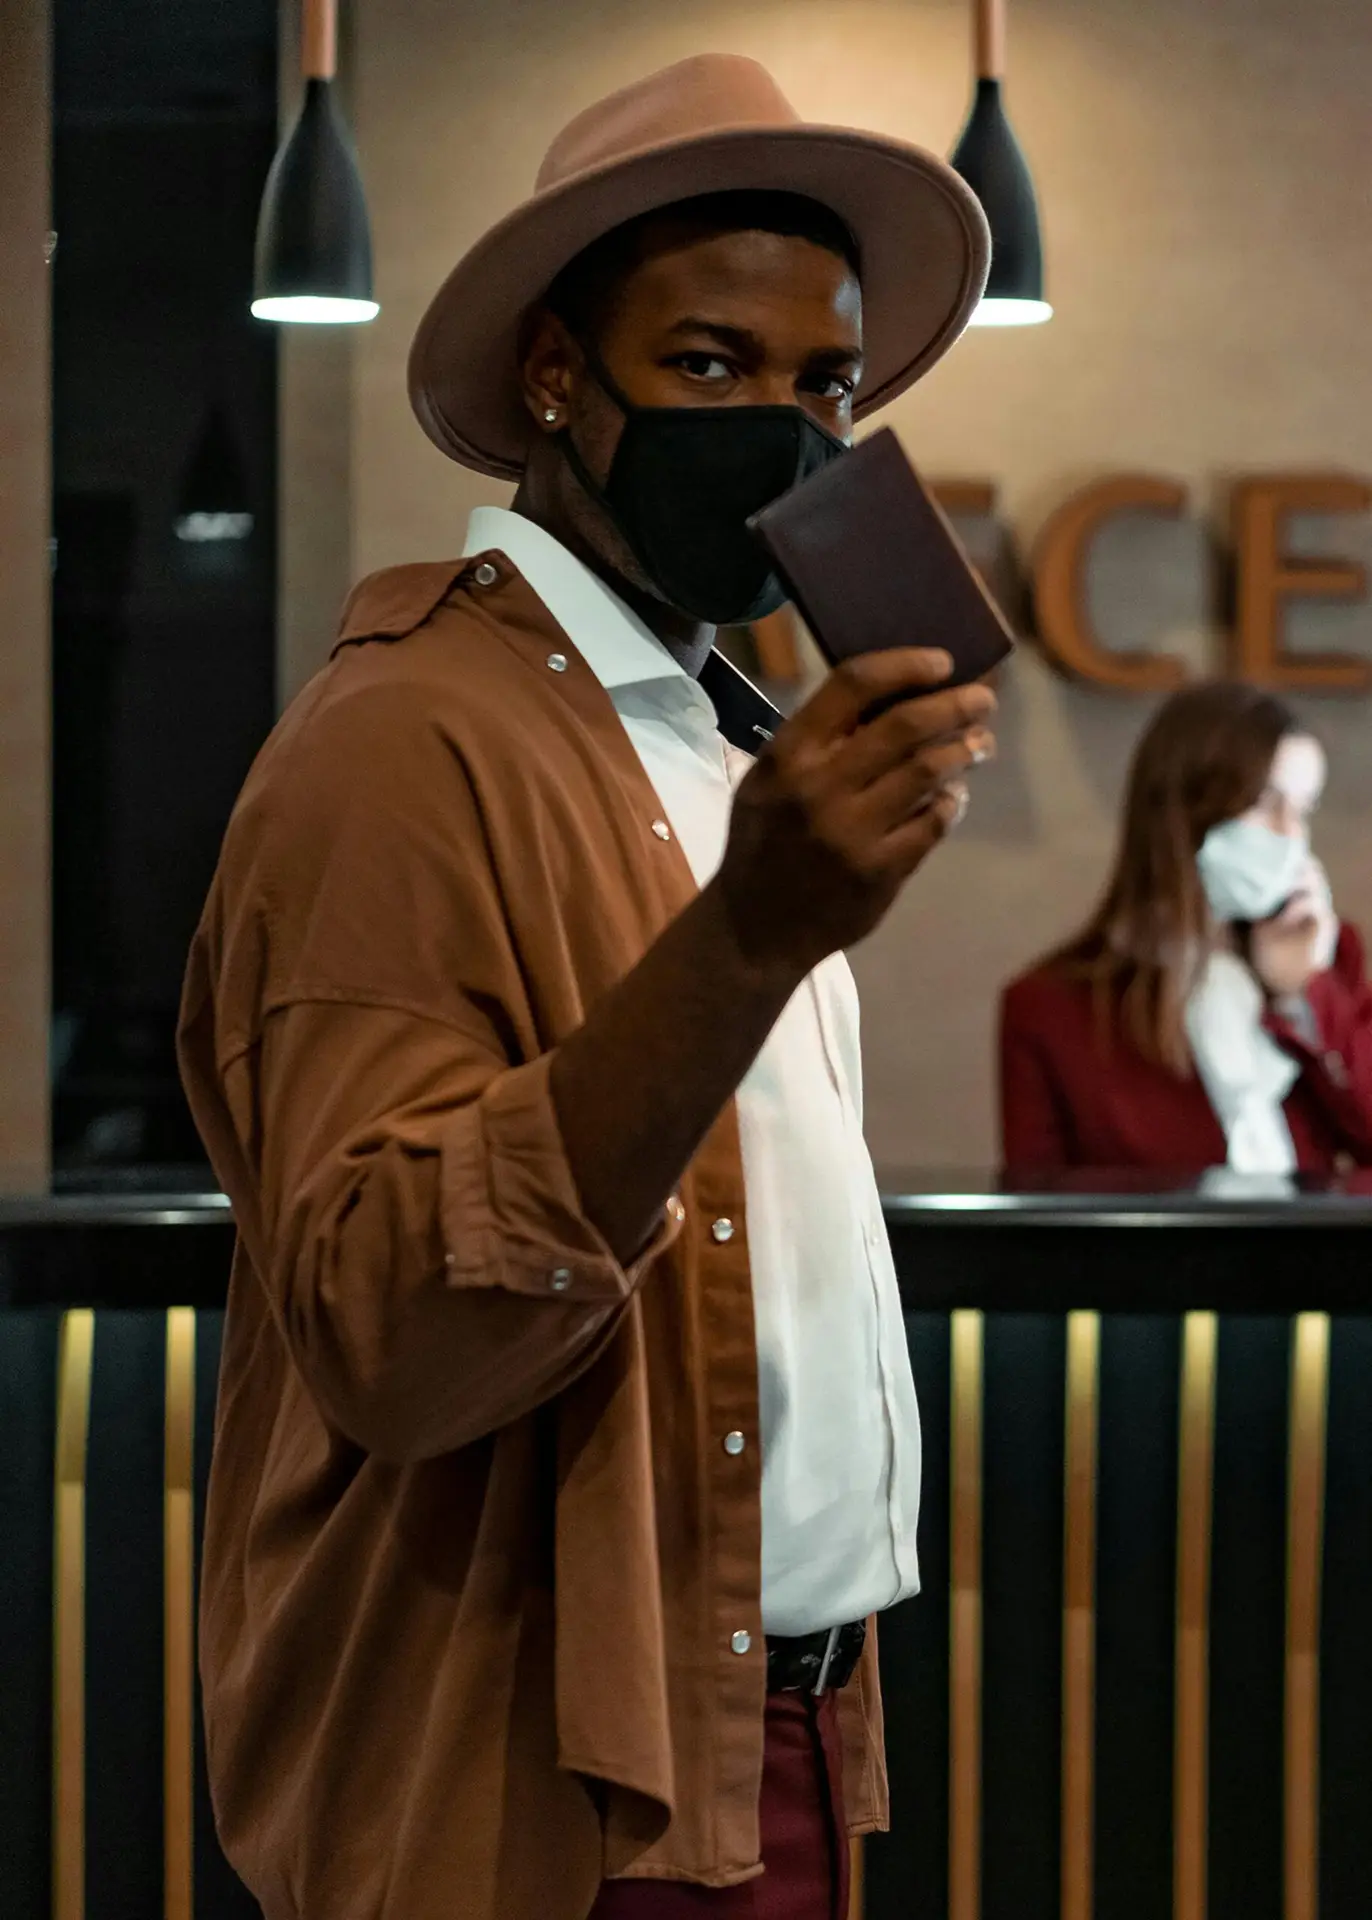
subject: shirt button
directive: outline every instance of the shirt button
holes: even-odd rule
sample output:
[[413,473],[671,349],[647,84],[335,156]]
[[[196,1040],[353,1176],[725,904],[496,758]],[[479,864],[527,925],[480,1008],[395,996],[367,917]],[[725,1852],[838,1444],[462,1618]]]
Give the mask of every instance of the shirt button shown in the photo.
[[572,1280],[572,1272],[566,1268],[557,1268],[551,1275],[550,1283],[553,1290],[560,1292],[566,1291],[570,1287]]
[[713,1222],[711,1229],[712,1236],[717,1243],[727,1243],[734,1235],[734,1224],[727,1218],[720,1218]]
[[733,1430],[724,1436],[723,1445],[726,1455],[737,1456],[744,1452],[746,1444],[745,1436],[741,1431]]
[[671,829],[665,820],[658,819],[652,822],[651,831],[661,841],[666,842],[671,839]]
[[555,652],[548,656],[547,665],[550,670],[556,673],[562,673],[566,671],[568,662],[565,655],[559,652]]
[[744,1655],[750,1650],[752,1642],[750,1633],[746,1630],[737,1630],[732,1635],[730,1643],[732,1652],[737,1655]]
[[498,569],[492,564],[488,562],[483,562],[475,569],[473,577],[476,584],[482,587],[489,587],[495,584],[499,578]]

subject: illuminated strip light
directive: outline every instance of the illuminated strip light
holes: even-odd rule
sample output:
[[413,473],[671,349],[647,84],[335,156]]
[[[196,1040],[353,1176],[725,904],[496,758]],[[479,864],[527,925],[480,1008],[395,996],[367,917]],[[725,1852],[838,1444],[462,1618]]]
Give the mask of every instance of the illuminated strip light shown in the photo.
[[194,1671],[195,1665],[194,1574],[194,1440],[196,1316],[191,1308],[172,1308],[166,1315],[163,1508],[164,1712],[163,1755],[164,1890],[163,1920],[194,1920]]
[[951,1512],[949,1846],[948,1920],[979,1920],[981,1909],[980,1875],[982,1759],[982,1549],[984,1322],[980,1310],[960,1309],[952,1312],[950,1327],[951,1395]]
[[1095,1730],[1096,1710],[1096,1545],[1101,1322],[1099,1312],[1079,1309],[1067,1315],[1067,1355],[1064,1510],[1063,1713],[1061,1806],[1061,1920],[1092,1920],[1094,1909]]
[[52,1920],[85,1920],[85,1771],[86,1483],[95,1319],[91,1309],[75,1308],[63,1314],[58,1357],[54,1505],[53,1634],[53,1735]]
[[1182,1334],[1178,1509],[1178,1555],[1176,1601],[1173,1920],[1208,1920],[1208,1878],[1209,1622],[1218,1321],[1213,1311],[1191,1311],[1184,1316]]
[[1284,1734],[1284,1920],[1317,1920],[1319,1905],[1320,1596],[1323,1546],[1331,1320],[1325,1312],[1308,1312],[1297,1315],[1292,1331],[1288,1490],[1288,1543]]

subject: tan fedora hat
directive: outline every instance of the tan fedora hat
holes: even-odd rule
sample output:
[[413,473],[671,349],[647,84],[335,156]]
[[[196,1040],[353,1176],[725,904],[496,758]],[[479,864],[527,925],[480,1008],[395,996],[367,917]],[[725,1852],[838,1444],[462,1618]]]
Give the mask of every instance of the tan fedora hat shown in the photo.
[[787,190],[819,201],[845,222],[859,246],[864,305],[865,371],[854,409],[860,418],[896,396],[933,365],[963,331],[981,295],[989,266],[990,242],[985,218],[973,192],[945,162],[912,145],[873,133],[802,122],[763,66],[739,56],[699,55],[657,73],[587,108],[558,135],[546,154],[532,196],[485,234],[450,273],[419,325],[408,365],[411,400],[423,428],[444,453],[476,471],[508,479],[521,474],[532,427],[519,387],[516,362],[519,321],[564,266],[594,241],[623,222],[689,197],[732,189]]

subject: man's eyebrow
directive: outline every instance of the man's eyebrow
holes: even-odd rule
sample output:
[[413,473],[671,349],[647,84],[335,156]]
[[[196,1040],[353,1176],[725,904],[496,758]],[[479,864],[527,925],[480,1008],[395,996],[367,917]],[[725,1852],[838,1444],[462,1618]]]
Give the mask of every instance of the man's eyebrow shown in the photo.
[[[736,327],[700,316],[689,316],[676,321],[667,331],[667,339],[690,337],[697,339],[707,337],[739,359],[759,361],[765,357],[764,343],[750,330]],[[862,364],[863,355],[860,346],[837,344],[816,349],[807,356],[807,364],[819,368],[851,368]]]
[[850,369],[863,363],[863,352],[859,346],[834,346],[817,349],[807,356],[808,364],[817,368]]
[[752,331],[697,316],[689,316],[676,321],[668,330],[668,338],[707,336],[727,350],[742,358],[760,359],[763,355],[763,343]]

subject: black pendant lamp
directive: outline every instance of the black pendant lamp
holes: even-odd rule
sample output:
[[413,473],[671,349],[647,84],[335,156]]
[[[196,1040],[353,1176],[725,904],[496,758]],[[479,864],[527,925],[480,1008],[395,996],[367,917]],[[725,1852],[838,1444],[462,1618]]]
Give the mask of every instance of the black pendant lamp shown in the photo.
[[1022,326],[1041,323],[1052,317],[1052,307],[1044,300],[1042,251],[1037,202],[1027,164],[1005,113],[1002,97],[1005,47],[1005,0],[973,0],[976,91],[970,114],[950,161],[980,199],[992,232],[992,259],[986,292],[973,318],[972,325]]
[[302,19],[302,61],[305,89],[301,113],[271,167],[262,201],[256,241],[253,312],[260,319],[282,323],[347,324],[372,320],[380,310],[373,296],[371,246],[367,210],[354,147],[335,100],[336,42],[336,0],[304,0]]
[[192,544],[246,540],[255,526],[248,481],[242,458],[221,407],[212,407],[185,470],[174,527],[178,540]]

